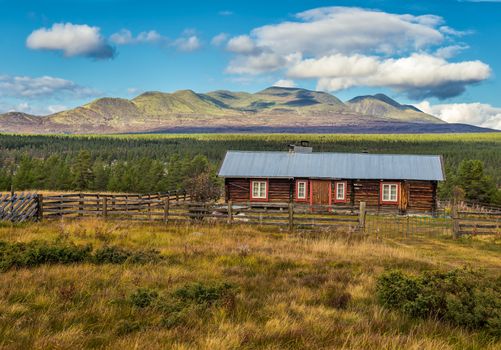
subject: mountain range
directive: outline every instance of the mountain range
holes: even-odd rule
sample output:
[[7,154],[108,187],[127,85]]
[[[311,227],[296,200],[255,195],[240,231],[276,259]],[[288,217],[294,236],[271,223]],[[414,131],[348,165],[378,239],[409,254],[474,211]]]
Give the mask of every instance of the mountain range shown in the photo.
[[410,133],[429,132],[475,132],[491,130],[463,124],[449,124],[410,105],[403,105],[383,94],[359,96],[345,102],[328,93],[297,88],[271,87],[256,93],[236,92],[221,90],[205,93],[197,93],[191,90],[181,90],[173,93],[153,92],[146,92],[130,100],[121,98],[101,98],[79,107],[45,116],[36,116],[18,112],[0,113],[0,132],[33,133],[128,133],[151,132],[322,132],[330,133],[343,132],[385,132],[389,133],[406,132]]

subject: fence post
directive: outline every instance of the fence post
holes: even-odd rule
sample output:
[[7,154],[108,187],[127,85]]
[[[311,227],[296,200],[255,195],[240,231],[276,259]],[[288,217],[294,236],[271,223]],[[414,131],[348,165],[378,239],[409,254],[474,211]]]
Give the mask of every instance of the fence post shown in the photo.
[[233,220],[233,213],[232,202],[230,199],[228,202],[228,224],[231,224]]
[[43,196],[44,195],[40,194],[37,196],[38,212],[38,219],[40,222],[43,218]]
[[453,200],[452,207],[452,211],[453,229],[453,238],[456,239],[458,238],[460,229],[459,224],[458,209],[457,198],[455,195]]
[[83,216],[84,204],[83,199],[84,197],[82,193],[80,193],[79,196],[79,209],[78,207],[79,212],[78,216]]
[[170,200],[169,199],[169,195],[164,201],[164,222],[166,222],[168,221],[169,209]]
[[108,214],[107,205],[107,201],[108,197],[106,196],[104,196],[103,199],[103,217],[106,218]]
[[152,195],[148,194],[148,202],[147,206],[148,210],[148,220],[150,220],[150,222],[152,218],[151,211],[151,196]]
[[360,202],[359,213],[359,226],[362,230],[362,233],[365,229],[366,215],[366,202]]
[[14,197],[15,193],[14,191],[14,187],[15,186],[11,185],[11,195],[10,202],[11,202],[10,206],[11,222],[14,216],[13,214],[14,210]]
[[289,202],[288,209],[289,213],[288,220],[289,228],[289,232],[293,232],[294,224],[294,219],[293,221],[294,213],[294,207],[292,202]]

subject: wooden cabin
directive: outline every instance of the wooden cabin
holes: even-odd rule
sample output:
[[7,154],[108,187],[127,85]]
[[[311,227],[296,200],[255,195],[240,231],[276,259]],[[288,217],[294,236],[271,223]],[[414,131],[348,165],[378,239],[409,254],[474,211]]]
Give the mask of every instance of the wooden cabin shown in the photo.
[[409,211],[432,212],[436,210],[438,181],[444,180],[443,162],[441,156],[431,155],[403,155],[312,152],[311,148],[294,146],[287,152],[228,151],[219,172],[219,176],[225,178],[225,200],[235,203],[254,202],[270,203],[268,202],[282,203],[293,202],[313,205],[358,206],[360,202],[365,202],[368,208],[393,208],[404,212]]

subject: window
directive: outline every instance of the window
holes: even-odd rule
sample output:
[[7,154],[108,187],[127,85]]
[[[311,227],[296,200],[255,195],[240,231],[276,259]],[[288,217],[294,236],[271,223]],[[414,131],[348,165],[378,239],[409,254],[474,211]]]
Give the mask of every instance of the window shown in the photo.
[[307,198],[307,181],[303,180],[296,182],[296,199],[299,200],[306,200]]
[[346,199],[346,182],[336,182],[336,185],[335,190],[336,188],[335,196],[335,200],[338,201],[345,201]]
[[385,202],[396,203],[398,200],[398,189],[399,185],[395,183],[396,184],[387,184],[383,183],[382,185],[381,198],[383,203]]
[[267,198],[267,181],[261,180],[257,181],[257,180],[251,182],[251,199],[261,199],[266,200]]

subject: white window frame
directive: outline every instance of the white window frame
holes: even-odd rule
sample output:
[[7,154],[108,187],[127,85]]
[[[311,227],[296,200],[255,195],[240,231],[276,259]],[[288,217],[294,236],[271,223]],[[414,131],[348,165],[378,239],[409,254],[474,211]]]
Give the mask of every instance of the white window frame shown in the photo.
[[[301,200],[306,200],[307,198],[307,187],[308,181],[304,180],[298,180],[296,183],[296,199]],[[304,187],[304,189],[303,187],[304,192],[301,196],[300,193],[299,189],[301,183]]]
[[[335,200],[338,201],[345,201],[346,199],[346,182],[339,181],[341,182],[336,182],[335,189],[336,190],[335,195]],[[342,185],[343,191],[343,196],[341,197],[339,197],[339,186]]]
[[[268,181],[266,180],[252,180],[251,183],[251,199],[267,200],[268,198]],[[256,192],[254,190],[256,185],[258,188]],[[262,189],[263,186],[264,187],[264,191],[265,192],[261,193]],[[254,194],[257,192],[257,195]]]
[[[383,183],[382,185],[382,189],[381,198],[382,202],[395,203],[399,202],[398,201],[399,193],[398,195],[399,185],[398,183]],[[385,187],[389,188],[388,189],[388,195],[389,196],[385,197]],[[392,188],[395,188],[394,197],[392,195]]]

